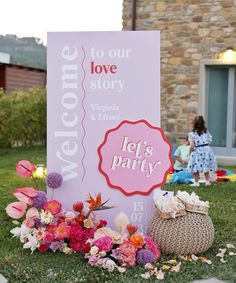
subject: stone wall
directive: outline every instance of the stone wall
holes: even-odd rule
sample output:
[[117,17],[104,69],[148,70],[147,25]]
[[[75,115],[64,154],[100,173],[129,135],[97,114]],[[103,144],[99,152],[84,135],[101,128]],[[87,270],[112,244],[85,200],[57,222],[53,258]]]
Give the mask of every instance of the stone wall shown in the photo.
[[[193,117],[197,114],[198,108],[199,64],[201,59],[214,59],[217,53],[230,46],[236,47],[236,0],[164,0],[160,1],[156,0],[137,0],[137,9],[136,30],[161,30],[161,125],[166,133],[171,135],[180,136],[186,135],[191,129],[191,122]],[[132,0],[123,0],[123,30],[130,30],[132,23]]]

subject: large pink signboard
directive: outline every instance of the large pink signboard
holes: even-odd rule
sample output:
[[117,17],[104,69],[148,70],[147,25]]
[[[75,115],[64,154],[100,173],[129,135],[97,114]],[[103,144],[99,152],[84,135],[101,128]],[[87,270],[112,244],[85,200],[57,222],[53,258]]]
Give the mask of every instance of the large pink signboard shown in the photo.
[[[75,201],[83,201],[87,199],[89,193],[93,195],[101,192],[104,200],[110,199],[109,204],[116,208],[100,212],[101,216],[109,220],[112,227],[114,217],[122,211],[128,216],[131,222],[137,224],[141,230],[145,231],[149,220],[155,210],[152,198],[152,189],[164,183],[166,172],[170,166],[170,161],[166,161],[169,157],[170,147],[158,128],[160,124],[160,36],[158,31],[133,32],[82,32],[48,33],[48,50],[47,113],[48,117],[47,160],[48,172],[60,172],[63,176],[64,181],[62,187],[54,191],[54,198],[62,202],[65,208],[70,208]],[[52,194],[48,189],[49,196]]]

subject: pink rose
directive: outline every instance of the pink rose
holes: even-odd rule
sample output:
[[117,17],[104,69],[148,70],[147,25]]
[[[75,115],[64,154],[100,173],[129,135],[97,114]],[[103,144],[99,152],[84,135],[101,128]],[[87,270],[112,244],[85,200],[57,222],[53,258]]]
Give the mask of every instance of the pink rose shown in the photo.
[[96,240],[96,241],[92,244],[98,247],[99,251],[103,251],[107,252],[111,251],[111,250],[113,246],[112,238],[108,236],[107,236],[100,238]]

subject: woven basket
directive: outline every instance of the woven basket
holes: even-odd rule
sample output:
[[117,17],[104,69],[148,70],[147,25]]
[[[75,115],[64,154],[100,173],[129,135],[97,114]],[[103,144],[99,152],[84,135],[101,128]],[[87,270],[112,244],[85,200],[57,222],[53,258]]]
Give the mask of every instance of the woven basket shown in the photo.
[[180,201],[184,204],[185,208],[186,211],[198,213],[204,214],[208,214],[209,206],[207,206],[195,205],[187,202],[183,200],[179,197],[178,197]]
[[173,219],[164,219],[157,213],[152,219],[149,225],[148,231],[148,235],[150,235],[159,246],[163,254],[172,254],[172,253],[181,255],[196,254],[201,253],[209,249],[213,243],[214,235],[214,229],[213,224],[210,217],[207,215],[195,213],[188,212],[184,217],[180,217]]
[[[166,219],[173,219],[172,215],[168,212],[163,212],[165,211],[160,210],[158,206],[156,206],[157,213],[163,218]],[[176,213],[175,218],[178,217],[186,215],[186,213],[185,209],[181,209]]]

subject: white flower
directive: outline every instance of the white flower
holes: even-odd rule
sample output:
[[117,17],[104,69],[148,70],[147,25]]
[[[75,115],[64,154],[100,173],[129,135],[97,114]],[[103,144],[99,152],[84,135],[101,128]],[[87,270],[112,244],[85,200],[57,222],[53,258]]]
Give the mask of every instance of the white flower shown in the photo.
[[220,261],[221,263],[225,263],[228,262],[224,260],[224,258],[221,258]]
[[13,237],[18,237],[16,238],[20,237],[21,233],[21,228],[20,227],[16,227],[14,228],[9,232],[13,234]]
[[226,247],[229,249],[234,248],[236,247],[232,244],[227,244]]
[[114,270],[117,266],[115,262],[108,258],[105,258],[103,261],[102,267],[105,269],[106,269],[110,272],[113,272]]
[[20,238],[20,242],[23,243],[25,242],[25,238],[30,234],[31,234],[31,229],[24,224],[22,224],[21,227],[17,227],[13,228],[10,232],[14,235],[12,236],[15,237]]
[[236,254],[236,253],[232,252],[229,252],[230,257],[231,256],[235,256]]
[[156,275],[156,279],[163,280],[164,278],[164,272],[162,272],[161,270],[157,272]]
[[212,261],[210,260],[204,259],[202,262],[207,264],[210,265],[212,264]]
[[149,279],[151,275],[149,274],[151,273],[147,272],[143,274],[141,274],[141,277],[145,279]]
[[198,259],[198,257],[193,254],[191,256],[192,260],[197,261]]
[[153,265],[150,263],[146,263],[148,264],[145,264],[144,268],[149,270],[154,269]]
[[105,251],[101,251],[100,253],[99,251],[99,256],[104,257],[106,256],[106,252]]
[[177,265],[172,267],[170,271],[177,272],[181,271],[180,270],[181,263],[180,261]]
[[90,250],[90,255],[92,255],[93,256],[97,254],[99,250],[97,246],[92,246]]
[[123,233],[125,231],[127,224],[131,223],[130,222],[128,216],[123,212],[121,212],[117,214],[114,219],[114,224],[116,228],[116,229],[119,233]]
[[86,219],[82,222],[84,222],[84,227],[87,228],[92,228],[94,225],[92,220],[90,219]]
[[126,270],[126,268],[118,266],[117,269],[120,273],[124,273]]
[[24,249],[28,249],[27,248],[31,249],[32,254],[33,252],[33,251],[39,247],[39,242],[36,237],[29,234],[28,236],[27,234],[28,242],[26,242],[23,246]]
[[41,210],[40,215],[40,219],[43,224],[50,224],[52,222],[53,218],[53,217],[52,213],[47,211]]

